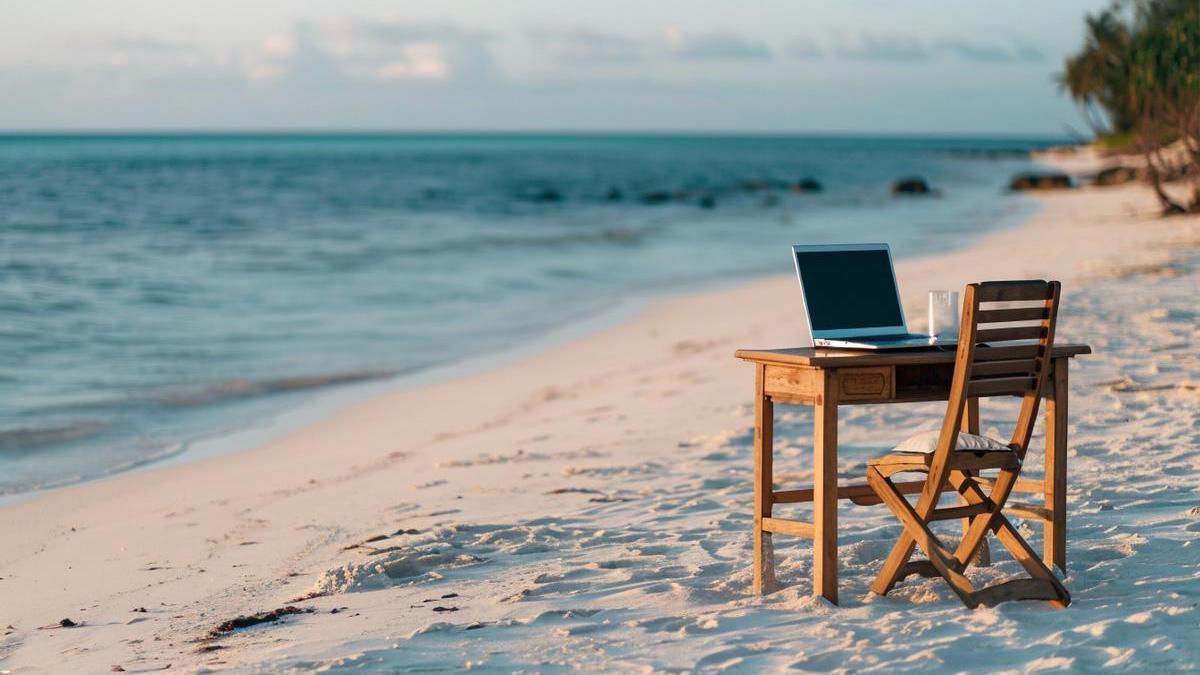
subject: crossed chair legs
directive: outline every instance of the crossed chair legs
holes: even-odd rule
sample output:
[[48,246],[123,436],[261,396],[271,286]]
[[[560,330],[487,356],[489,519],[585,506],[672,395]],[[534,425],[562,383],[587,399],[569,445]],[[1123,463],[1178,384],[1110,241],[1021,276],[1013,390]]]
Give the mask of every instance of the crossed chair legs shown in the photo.
[[[1001,511],[1016,482],[1018,472],[1002,469],[990,494],[986,494],[970,473],[958,470],[950,471],[949,482],[967,502],[967,507],[937,511],[936,500],[921,514],[905,498],[891,480],[891,475],[906,469],[898,468],[890,472],[888,466],[869,466],[868,481],[876,493],[901,521],[904,531],[892,550],[870,590],[884,596],[898,582],[913,572],[927,577],[942,576],[968,608],[994,605],[1005,600],[1020,599],[1048,600],[1056,607],[1066,607],[1070,602],[1070,595],[1054,574],[1041,560]],[[1031,578],[1010,580],[977,590],[962,573],[983,543],[988,532],[993,532]],[[928,523],[943,515],[948,518],[960,513],[972,513],[969,526],[956,549],[952,553],[929,528]],[[917,545],[927,554],[928,561],[909,561]]]

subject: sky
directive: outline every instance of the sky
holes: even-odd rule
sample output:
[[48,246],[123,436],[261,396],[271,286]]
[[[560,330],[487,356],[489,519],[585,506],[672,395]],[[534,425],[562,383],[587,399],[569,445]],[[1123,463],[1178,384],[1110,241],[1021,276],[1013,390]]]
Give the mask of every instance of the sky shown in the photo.
[[326,129],[354,130],[847,132],[965,134],[972,133],[1057,135],[1086,128],[1073,104],[1058,91],[1053,78],[1066,55],[1081,46],[1084,15],[1108,4],[1098,0],[940,0],[764,0],[718,1],[680,0],[446,0],[415,2],[364,0],[192,0],[0,0],[0,130]]

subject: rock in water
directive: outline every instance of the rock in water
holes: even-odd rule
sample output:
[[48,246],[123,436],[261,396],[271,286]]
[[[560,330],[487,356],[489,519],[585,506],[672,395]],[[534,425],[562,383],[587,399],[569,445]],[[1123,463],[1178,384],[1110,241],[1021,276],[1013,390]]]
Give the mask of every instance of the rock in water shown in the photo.
[[528,196],[529,200],[536,203],[554,203],[561,202],[563,198],[562,194],[557,190],[553,188],[545,188],[533,192]]
[[1095,184],[1099,186],[1106,186],[1117,185],[1133,181],[1137,179],[1139,175],[1138,169],[1132,167],[1119,165],[1105,168],[1097,173],[1095,179]]
[[1069,175],[1059,172],[1052,172],[1042,173],[1031,172],[1018,174],[1010,181],[1010,189],[1016,191],[1058,189],[1068,189],[1074,187],[1074,183]]
[[823,191],[823,185],[816,179],[812,177],[806,177],[796,182],[792,187],[792,191],[798,193],[814,193]]
[[932,190],[926,180],[921,177],[908,177],[897,181],[892,186],[892,194],[931,194]]

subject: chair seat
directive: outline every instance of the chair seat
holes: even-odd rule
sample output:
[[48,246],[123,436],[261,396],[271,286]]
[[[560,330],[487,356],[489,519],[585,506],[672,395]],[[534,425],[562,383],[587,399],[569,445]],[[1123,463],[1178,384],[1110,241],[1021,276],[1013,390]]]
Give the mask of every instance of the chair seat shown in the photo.
[[[1014,451],[1007,448],[1003,450],[959,450],[951,455],[951,468],[974,470],[993,469],[1014,469],[1020,467],[1020,461]],[[898,452],[869,460],[867,465],[891,468],[888,474],[895,473],[899,470],[927,472],[931,465],[934,454],[922,452]]]
[[[964,432],[959,432],[957,436],[956,450],[961,451],[996,450],[1008,450],[1010,446],[1000,441],[986,436]],[[931,453],[936,449],[940,434],[940,430],[931,430],[915,434],[893,448],[891,452],[926,452]]]
[[[984,436],[959,432],[955,451],[951,456],[951,465],[957,468],[977,470],[999,468],[1017,468],[1020,463],[1013,449],[997,440]],[[869,465],[882,466],[912,471],[927,471],[931,464],[940,431],[935,430],[916,434],[895,447],[891,454],[867,461]]]

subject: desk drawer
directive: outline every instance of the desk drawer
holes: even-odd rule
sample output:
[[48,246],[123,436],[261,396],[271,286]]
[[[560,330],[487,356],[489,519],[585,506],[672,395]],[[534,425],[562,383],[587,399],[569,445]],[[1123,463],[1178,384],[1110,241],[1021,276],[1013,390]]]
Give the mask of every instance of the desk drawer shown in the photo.
[[842,368],[837,371],[839,401],[891,400],[895,395],[895,385],[892,367],[888,366],[876,367]]

